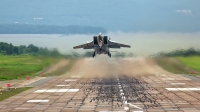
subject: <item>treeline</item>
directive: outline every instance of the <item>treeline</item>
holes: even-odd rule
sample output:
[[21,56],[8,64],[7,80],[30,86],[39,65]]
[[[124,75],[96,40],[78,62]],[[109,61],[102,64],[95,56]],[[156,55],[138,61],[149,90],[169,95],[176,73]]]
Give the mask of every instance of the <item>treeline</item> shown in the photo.
[[166,52],[161,52],[156,55],[156,56],[169,57],[174,57],[181,56],[185,57],[192,56],[200,56],[200,50],[198,49],[191,48],[184,50],[185,49],[180,49],[165,53]]
[[[92,55],[94,51],[87,51],[83,53],[74,52],[74,51],[64,54],[60,53],[57,49],[51,49],[39,47],[32,44],[27,45],[29,46],[24,45],[14,46],[13,44],[4,42],[0,42],[0,55],[27,55],[42,56],[59,57],[73,58],[88,57],[92,57]],[[136,56],[132,53],[118,52],[111,52],[112,56],[113,57],[131,57]]]
[[98,34],[99,32],[106,33],[106,30],[104,28],[100,27],[84,26],[78,26],[74,25],[68,26],[63,26],[47,25],[38,25],[22,24],[0,24],[0,34],[67,34],[65,35],[72,34]]
[[56,49],[50,49],[44,48],[40,48],[32,44],[31,44],[27,46],[25,45],[15,46],[10,43],[11,44],[4,42],[0,42],[0,54],[3,55],[22,55],[27,54],[36,55],[51,56],[55,57],[59,56],[63,56],[63,54],[62,54]]

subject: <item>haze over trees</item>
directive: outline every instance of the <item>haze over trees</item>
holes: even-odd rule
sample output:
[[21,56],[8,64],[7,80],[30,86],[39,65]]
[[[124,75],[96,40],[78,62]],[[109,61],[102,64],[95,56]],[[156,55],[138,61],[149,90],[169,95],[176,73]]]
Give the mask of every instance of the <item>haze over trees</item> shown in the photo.
[[[92,57],[92,55],[94,51],[85,51],[85,52],[81,54],[77,52],[74,52],[74,51],[63,54],[59,52],[59,50],[55,48],[53,49],[44,48],[36,46],[32,44],[27,45],[29,46],[23,45],[15,46],[11,44],[13,43],[0,42],[0,55],[27,55],[25,54],[34,55],[38,55],[45,56],[58,57],[62,56],[68,58],[72,58],[72,57],[76,58],[83,57]],[[113,53],[112,52],[112,57],[133,57],[134,55],[133,53],[117,52]]]
[[194,56],[200,56],[200,50],[198,49],[191,48],[184,50],[185,49],[180,49],[169,52],[161,52],[157,54],[157,56],[168,57],[174,57],[181,56],[185,57]]

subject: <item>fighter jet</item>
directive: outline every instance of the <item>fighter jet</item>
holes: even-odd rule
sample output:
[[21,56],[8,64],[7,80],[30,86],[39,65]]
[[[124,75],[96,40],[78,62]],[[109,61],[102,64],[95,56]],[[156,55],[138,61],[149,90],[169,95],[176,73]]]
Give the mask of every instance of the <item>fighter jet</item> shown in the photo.
[[107,54],[110,58],[111,56],[111,52],[110,54],[109,48],[117,48],[126,47],[130,48],[132,46],[118,43],[115,42],[110,40],[111,39],[107,37],[109,36],[103,36],[100,32],[98,36],[93,36],[93,41],[89,42],[88,42],[85,44],[79,45],[72,48],[75,49],[81,48],[86,49],[94,49],[94,52],[92,56],[95,57],[96,54]]

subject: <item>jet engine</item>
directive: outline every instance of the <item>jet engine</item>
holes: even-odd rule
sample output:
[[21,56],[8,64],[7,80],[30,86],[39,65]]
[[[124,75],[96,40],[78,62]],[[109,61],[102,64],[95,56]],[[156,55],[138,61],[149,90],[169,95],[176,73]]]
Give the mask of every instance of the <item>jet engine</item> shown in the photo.
[[98,45],[98,41],[97,36],[93,36],[93,41],[94,45]]
[[103,41],[104,44],[108,44],[108,36],[104,36]]

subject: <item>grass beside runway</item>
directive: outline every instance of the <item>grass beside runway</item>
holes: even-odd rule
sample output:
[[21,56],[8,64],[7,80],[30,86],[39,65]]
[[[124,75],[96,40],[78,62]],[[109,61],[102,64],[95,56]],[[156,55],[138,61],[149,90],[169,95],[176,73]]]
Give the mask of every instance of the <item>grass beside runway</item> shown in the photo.
[[179,74],[192,74],[190,73],[194,70],[197,71],[193,74],[191,75],[199,76],[200,74],[199,75],[200,67],[200,57],[198,56],[193,56],[189,57],[167,57],[169,58],[163,57],[153,59],[157,62],[157,64],[167,71],[168,71],[172,73]]
[[20,93],[29,89],[33,87],[25,87],[23,88],[10,88],[6,91],[0,91],[0,101],[2,101],[10,97]]
[[6,80],[19,79],[25,78],[27,76],[32,76],[36,75],[37,72],[43,69],[49,65],[58,61],[60,59],[58,58],[45,57],[33,56],[6,56],[0,55],[0,81]]
[[191,57],[178,57],[177,59],[181,62],[186,66],[192,68],[197,71],[200,71],[200,56],[193,56]]
[[166,58],[162,57],[160,58],[155,58],[154,61],[161,67],[165,70],[171,72],[171,73],[182,74],[186,74],[189,72],[184,69],[180,69],[183,68],[183,64],[182,64],[179,62],[178,61],[176,58]]

